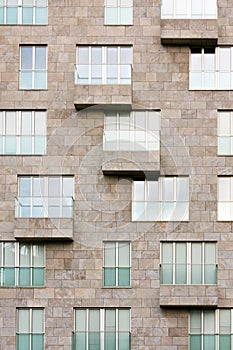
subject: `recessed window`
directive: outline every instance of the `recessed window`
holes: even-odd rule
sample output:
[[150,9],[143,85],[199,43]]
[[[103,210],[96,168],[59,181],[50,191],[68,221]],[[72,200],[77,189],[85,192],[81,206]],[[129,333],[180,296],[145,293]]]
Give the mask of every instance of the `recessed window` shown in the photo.
[[218,114],[218,154],[221,155],[233,155],[233,111],[219,111]]
[[45,154],[46,150],[46,111],[0,111],[0,154],[26,154],[30,155],[36,154],[40,155]]
[[223,176],[218,178],[218,220],[221,221],[232,221],[233,219],[233,176]]
[[17,311],[17,350],[44,350],[44,309],[40,308],[18,308]]
[[75,84],[130,84],[131,82],[132,51],[132,47],[128,46],[77,46],[77,63],[75,66]]
[[131,25],[133,22],[133,0],[105,0],[105,24],[108,25]]
[[130,350],[130,309],[123,308],[87,309],[79,308],[81,309],[75,309],[75,329],[73,335],[73,350],[110,350]]
[[130,242],[104,242],[104,269],[103,267],[104,286],[119,286],[123,287],[126,286],[130,286],[131,259],[130,258]]
[[233,67],[232,63],[233,53],[233,47],[218,47],[216,48],[191,48],[190,63],[190,89],[196,90],[200,89],[213,90],[224,90],[233,89],[233,81],[232,77]]
[[0,286],[44,286],[44,244],[36,244],[12,242],[0,242]]
[[0,25],[2,24],[15,25],[19,24],[26,25],[46,25],[48,22],[48,5],[47,0],[0,0]]
[[217,18],[217,0],[194,0],[196,1],[188,0],[162,0],[161,17],[164,18],[190,18],[197,19],[206,18],[204,19],[213,18]]
[[217,277],[216,276],[216,243],[208,242],[163,242],[161,245],[161,284],[216,284]]
[[211,350],[215,349],[224,350],[232,350],[232,327],[233,311],[232,309],[200,310],[194,310],[196,309],[190,311],[190,333],[189,350]]
[[47,89],[47,46],[21,46],[20,49],[20,89],[24,90],[39,89]]
[[18,181],[18,197],[16,198],[15,217],[33,218],[42,217],[73,217],[73,176],[19,176]]
[[161,177],[154,181],[133,181],[133,186],[132,221],[184,221],[189,219],[189,178],[180,176],[178,177]]
[[104,150],[130,150],[134,151],[155,150],[159,150],[160,146],[160,112],[154,111],[138,111],[128,112],[126,111],[116,112],[107,112],[105,115],[104,136],[103,139]]

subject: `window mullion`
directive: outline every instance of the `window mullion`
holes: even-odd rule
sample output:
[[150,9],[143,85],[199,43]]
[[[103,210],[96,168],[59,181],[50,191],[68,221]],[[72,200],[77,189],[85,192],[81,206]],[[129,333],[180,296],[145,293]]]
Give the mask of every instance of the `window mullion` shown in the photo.
[[119,267],[119,244],[120,243],[116,242],[115,247],[115,257],[116,261],[115,259],[116,276],[116,280],[115,281],[117,287],[119,283],[118,279]]

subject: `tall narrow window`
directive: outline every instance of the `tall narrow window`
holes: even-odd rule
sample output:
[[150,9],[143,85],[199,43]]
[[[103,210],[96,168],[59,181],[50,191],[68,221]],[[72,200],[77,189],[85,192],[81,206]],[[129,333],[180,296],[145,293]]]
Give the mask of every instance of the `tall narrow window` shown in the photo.
[[89,309],[75,309],[75,330],[73,336],[73,350],[130,350],[130,309],[123,308]]
[[131,267],[130,269],[131,264],[130,253],[130,242],[104,242],[104,267],[103,271],[104,275],[104,286],[130,286],[130,273]]
[[79,46],[77,48],[77,65],[75,65],[75,84],[130,84],[131,82],[132,49],[130,46]]
[[133,0],[105,0],[105,24],[108,25],[131,25],[133,22]]
[[24,90],[37,89],[47,89],[47,46],[37,46],[21,46],[20,49],[21,58],[20,67],[20,89]]
[[216,252],[216,243],[212,242],[163,242],[161,246],[161,284],[217,284]]
[[218,178],[218,220],[221,221],[232,221],[233,219],[233,176],[223,176]]
[[105,150],[130,150],[134,151],[151,150],[159,150],[160,146],[160,111],[145,111],[137,111],[129,112],[125,111],[119,112],[107,112],[105,115],[105,119],[103,143]]
[[17,350],[44,350],[44,309],[40,308],[18,308],[17,337]]
[[196,1],[188,0],[162,0],[161,17],[164,18],[187,18],[200,19],[217,18],[217,0],[194,0]]
[[232,350],[232,323],[233,309],[218,309],[216,310],[191,310],[190,313],[190,350],[211,350],[215,349],[224,350]]
[[218,154],[221,155],[233,155],[233,111],[219,111],[218,114]]
[[34,217],[72,217],[73,213],[73,176],[19,176],[19,195],[16,201],[16,217],[23,217],[27,218]]
[[17,24],[30,25],[46,25],[48,22],[48,5],[47,0],[0,0],[0,25],[4,24],[13,25]]
[[189,177],[180,177],[161,177],[156,181],[134,181],[133,186],[132,218],[133,221],[184,221],[189,219]]
[[44,244],[17,243],[17,242],[0,242],[0,286],[44,286]]
[[46,150],[46,111],[0,111],[0,154],[36,154],[40,155],[45,154]]

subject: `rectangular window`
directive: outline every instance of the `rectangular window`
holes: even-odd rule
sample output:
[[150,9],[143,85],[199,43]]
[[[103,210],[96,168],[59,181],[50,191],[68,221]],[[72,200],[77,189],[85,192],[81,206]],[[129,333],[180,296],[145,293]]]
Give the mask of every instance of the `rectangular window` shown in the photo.
[[21,46],[20,49],[20,89],[24,90],[41,89],[47,89],[47,46]]
[[131,25],[133,22],[133,0],[105,0],[105,24],[108,25]]
[[123,150],[140,151],[159,150],[160,146],[160,111],[135,111],[131,112],[127,111],[116,112],[107,112],[105,115],[105,120],[103,140],[104,150]]
[[77,46],[77,63],[75,66],[75,84],[130,84],[131,82],[132,51],[132,47],[128,46]]
[[73,217],[73,176],[19,176],[18,181],[18,198],[16,198],[16,204],[15,213],[16,217],[27,218],[37,218],[54,217],[58,218],[65,217]]
[[221,309],[211,310],[205,309],[207,310],[190,310],[190,320],[189,324],[190,332],[190,350],[212,350],[216,349],[223,350],[233,350],[232,343],[232,325],[233,309]]
[[184,221],[189,219],[189,179],[187,176],[183,177],[184,176],[176,177],[161,177],[154,181],[133,181],[133,186],[132,221]]
[[44,244],[29,244],[14,242],[0,242],[0,286],[44,286]]
[[75,309],[75,330],[73,334],[73,350],[130,350],[130,309],[123,308],[89,309],[79,308],[81,309]]
[[217,284],[216,251],[216,243],[210,242],[163,242],[161,245],[161,284]]
[[190,63],[190,89],[196,90],[200,89],[215,90],[224,90],[233,89],[233,81],[232,77],[233,67],[232,60],[233,62],[233,47],[217,47],[215,48],[191,48]]
[[218,177],[218,220],[221,221],[232,221],[233,219],[233,176],[220,176],[222,177]]
[[36,154],[40,155],[45,154],[46,150],[46,111],[0,111],[0,154],[23,154],[32,155]]
[[17,311],[17,350],[44,350],[44,309],[40,308],[18,308]]
[[47,0],[0,0],[0,25],[4,24],[11,25],[46,25],[48,22],[48,5]]
[[105,242],[104,245],[104,269],[103,267],[104,286],[120,286],[118,287],[130,286],[131,263],[130,252],[130,242]]
[[217,18],[217,0],[194,0],[196,1],[190,0],[162,0],[161,17],[164,18],[181,18],[206,19]]
[[218,114],[218,155],[233,155],[233,111],[219,111]]

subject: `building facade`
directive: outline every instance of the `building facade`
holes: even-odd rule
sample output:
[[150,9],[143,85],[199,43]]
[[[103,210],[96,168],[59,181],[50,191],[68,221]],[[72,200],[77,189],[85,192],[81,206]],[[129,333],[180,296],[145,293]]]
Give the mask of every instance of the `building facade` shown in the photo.
[[232,350],[233,318],[233,75],[233,1],[227,0],[73,0],[0,0],[0,265],[0,350],[231,350]]

